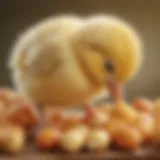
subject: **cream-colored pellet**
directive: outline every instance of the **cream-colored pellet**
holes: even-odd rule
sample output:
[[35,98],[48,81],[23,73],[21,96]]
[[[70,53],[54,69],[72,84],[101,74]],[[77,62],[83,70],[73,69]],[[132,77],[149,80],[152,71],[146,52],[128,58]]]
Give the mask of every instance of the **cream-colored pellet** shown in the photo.
[[110,137],[107,131],[103,129],[94,129],[90,131],[88,140],[87,145],[90,150],[95,151],[102,151],[106,149],[107,149],[108,145],[109,147],[110,141]]

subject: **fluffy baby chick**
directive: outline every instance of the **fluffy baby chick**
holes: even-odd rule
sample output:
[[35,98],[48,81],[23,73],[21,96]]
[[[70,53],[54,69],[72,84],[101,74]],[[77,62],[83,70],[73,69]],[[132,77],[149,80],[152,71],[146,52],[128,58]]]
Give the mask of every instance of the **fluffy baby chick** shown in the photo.
[[38,103],[43,104],[48,104],[57,107],[72,106],[86,103],[103,89],[108,88],[111,94],[116,101],[118,99],[117,94],[121,85],[122,84],[130,79],[137,71],[141,62],[141,48],[140,41],[134,30],[125,22],[114,17],[102,16],[89,17],[84,20],[75,16],[60,16],[42,22],[32,27],[23,34],[21,36],[14,46],[10,60],[10,66],[16,86],[21,93]]

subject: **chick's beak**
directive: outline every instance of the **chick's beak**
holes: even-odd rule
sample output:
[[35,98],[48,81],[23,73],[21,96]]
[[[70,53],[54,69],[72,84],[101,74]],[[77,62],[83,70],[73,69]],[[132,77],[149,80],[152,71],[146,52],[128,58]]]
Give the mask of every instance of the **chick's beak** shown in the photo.
[[115,102],[116,103],[117,103],[124,100],[124,88],[123,84],[119,83],[113,78],[111,77],[108,82],[107,84],[109,92],[112,98]]

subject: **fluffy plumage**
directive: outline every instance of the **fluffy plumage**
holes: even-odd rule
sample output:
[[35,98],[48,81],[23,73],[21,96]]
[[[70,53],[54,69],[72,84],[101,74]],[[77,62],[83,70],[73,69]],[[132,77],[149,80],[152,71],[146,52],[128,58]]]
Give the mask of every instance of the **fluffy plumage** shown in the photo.
[[86,103],[88,101],[101,91],[105,87],[109,74],[106,70],[104,65],[105,61],[109,59],[113,62],[115,73],[114,71],[114,76],[117,81],[123,82],[129,80],[136,72],[141,61],[141,48],[138,37],[129,25],[120,20],[113,17],[90,17],[85,19],[85,20],[78,17],[70,16],[60,16],[62,17],[52,18],[42,22],[32,27],[23,34],[15,45],[13,49],[9,63],[13,74],[14,82],[20,92],[31,99],[37,102],[37,103],[46,104],[57,106],[68,106]]
[[[73,47],[75,52],[79,57],[83,57],[83,59],[87,61],[86,64],[88,68],[93,75],[97,73],[97,79],[104,76],[107,78],[108,74],[104,74],[105,70],[104,67],[104,61],[108,60],[112,62],[114,69],[114,73],[115,77],[118,82],[122,81],[123,82],[127,81],[133,77],[138,70],[142,61],[142,45],[139,36],[133,28],[126,22],[116,17],[108,16],[96,16],[94,17],[90,17],[83,26],[79,29],[77,34],[75,34],[75,38]],[[90,60],[93,63],[89,63]],[[88,56],[88,61],[86,60]],[[100,75],[101,72],[101,77]]]

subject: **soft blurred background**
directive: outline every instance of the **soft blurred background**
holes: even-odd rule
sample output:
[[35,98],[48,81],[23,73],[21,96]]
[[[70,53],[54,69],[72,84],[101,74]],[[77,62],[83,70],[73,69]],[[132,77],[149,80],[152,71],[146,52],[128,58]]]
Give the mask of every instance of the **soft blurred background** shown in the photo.
[[128,84],[127,89],[127,98],[130,99],[140,96],[145,96],[153,98],[160,96],[160,52],[160,14],[160,1],[158,0],[97,0],[1,0],[0,7],[0,85],[11,85],[11,81],[10,79],[9,72],[6,68],[6,60],[12,45],[18,35],[26,29],[31,25],[41,20],[50,16],[62,13],[77,13],[80,15],[85,15],[99,13],[114,14],[119,16],[123,18],[132,24],[139,32],[141,36],[144,43],[144,62],[139,72],[135,78]]

